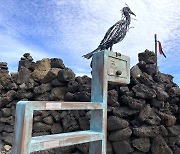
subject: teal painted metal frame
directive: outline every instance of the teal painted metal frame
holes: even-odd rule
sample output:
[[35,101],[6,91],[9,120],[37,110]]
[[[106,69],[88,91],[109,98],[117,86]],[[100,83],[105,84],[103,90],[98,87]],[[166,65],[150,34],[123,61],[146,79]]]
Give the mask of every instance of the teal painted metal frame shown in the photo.
[[[92,81],[91,98],[91,102],[64,102],[42,101],[21,101],[17,103],[16,110],[15,134],[15,138],[13,148],[13,154],[28,154],[35,151],[43,150],[66,146],[70,145],[83,143],[90,142],[89,153],[92,154],[106,154],[107,136],[107,97],[108,81],[117,83],[121,84],[125,84],[129,83],[130,79],[130,63],[129,57],[125,56],[107,50],[103,50],[105,51],[98,52],[93,55],[92,72]],[[36,110],[84,110],[91,110],[90,130],[85,131],[81,131],[66,133],[33,137],[31,135],[32,131],[33,117],[33,111]],[[122,72],[122,75],[117,75],[116,72],[118,71]],[[122,66],[124,68],[118,68]]]

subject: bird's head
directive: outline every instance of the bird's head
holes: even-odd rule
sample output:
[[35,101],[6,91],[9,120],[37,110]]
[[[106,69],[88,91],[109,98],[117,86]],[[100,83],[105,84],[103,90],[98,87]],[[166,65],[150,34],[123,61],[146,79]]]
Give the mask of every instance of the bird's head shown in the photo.
[[125,16],[131,14],[135,16],[137,16],[130,10],[131,9],[127,6],[123,8],[122,11],[122,12]]

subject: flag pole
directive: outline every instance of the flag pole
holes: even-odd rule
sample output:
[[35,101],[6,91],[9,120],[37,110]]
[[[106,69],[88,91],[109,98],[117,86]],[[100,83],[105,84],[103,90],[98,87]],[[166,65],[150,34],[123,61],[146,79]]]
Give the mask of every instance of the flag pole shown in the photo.
[[156,62],[156,76],[158,74],[158,70],[157,59],[157,34],[154,35],[155,43],[155,54],[156,60],[155,58]]

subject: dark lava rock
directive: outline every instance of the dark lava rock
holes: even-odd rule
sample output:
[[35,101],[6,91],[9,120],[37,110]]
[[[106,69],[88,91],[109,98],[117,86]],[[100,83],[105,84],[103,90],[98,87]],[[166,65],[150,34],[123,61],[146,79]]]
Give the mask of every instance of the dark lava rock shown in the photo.
[[2,140],[7,144],[12,145],[14,136],[14,133],[10,133],[2,132]]
[[11,109],[9,108],[4,108],[0,111],[2,111],[2,113],[5,117],[9,117],[11,114]]
[[146,67],[145,72],[150,75],[153,76],[156,74],[156,65],[154,64],[147,64]]
[[108,93],[108,104],[111,105],[112,105],[118,101],[118,95],[117,91],[113,89],[114,90],[109,90]]
[[111,141],[119,141],[124,140],[130,137],[132,133],[132,130],[128,127],[120,130],[112,131],[109,135],[108,139]]
[[52,125],[54,121],[52,116],[48,116],[44,118],[43,117],[43,122],[47,124]]
[[147,105],[142,108],[140,112],[139,117],[138,117],[140,121],[146,121],[144,120],[148,119],[149,116],[152,110],[152,109],[148,103]]
[[156,90],[157,94],[157,99],[161,101],[165,101],[169,96],[167,92],[165,92],[162,88],[158,87],[157,88]]
[[81,117],[77,120],[79,120],[79,124],[81,129],[83,130],[87,130],[91,128],[90,127],[89,119],[85,117]]
[[75,74],[74,73],[71,69],[67,68],[60,70],[58,74],[58,78],[60,82],[67,82],[75,78]]
[[133,140],[132,139],[132,143],[133,147],[134,147],[140,151],[144,152],[148,152],[150,148],[151,144],[150,146],[150,139],[148,138],[137,138]]
[[78,85],[79,85],[77,81],[73,80],[70,80],[68,83],[68,87],[67,91],[73,93],[77,92],[78,90]]
[[113,154],[113,150],[112,143],[108,141],[107,142],[107,147],[106,151],[107,149],[106,153],[109,154]]
[[159,83],[172,83],[173,78],[174,77],[168,74],[166,74],[159,72],[158,74],[154,76],[154,80]]
[[135,128],[133,128],[133,134],[140,137],[148,137],[152,138],[156,137],[156,136],[161,134],[162,136],[166,136],[168,133],[166,129],[163,125],[159,126],[143,126]]
[[59,68],[64,69],[65,67],[63,63],[63,60],[62,59],[54,58],[49,59],[52,61],[50,63],[52,68]]
[[50,92],[46,92],[46,93],[36,96],[35,96],[34,100],[35,98],[35,101],[49,101],[50,99]]
[[35,122],[33,126],[33,130],[36,132],[42,132],[51,130],[51,127],[53,126],[49,125],[45,124],[46,123],[39,122]]
[[42,84],[39,86],[34,88],[34,93],[35,95],[40,94],[44,94],[46,92],[50,91],[52,88],[51,83],[45,83],[47,84]]
[[143,84],[137,84],[139,85],[135,85],[132,89],[135,94],[136,97],[139,98],[148,99],[155,98],[156,97],[156,93],[155,90],[152,89],[148,87]]
[[171,97],[173,97],[180,96],[180,88],[178,87],[174,87],[170,88],[168,92]]
[[108,127],[107,125],[109,131],[110,130],[116,130],[125,128],[129,126],[129,122],[128,121],[123,119],[116,116],[109,116],[108,119]]
[[145,100],[139,99],[140,100],[136,99],[135,99],[129,96],[123,95],[121,98],[121,103],[123,103],[129,106],[130,108],[139,110],[142,109],[145,104]]
[[19,71],[17,79],[17,84],[20,84],[28,82],[30,77],[30,73],[29,69],[25,68],[21,68]]
[[90,102],[91,100],[91,94],[87,92],[83,91],[81,92],[79,92],[75,93],[75,98],[77,101]]
[[51,114],[57,123],[58,122],[59,122],[61,118],[61,114],[57,111],[51,111],[50,110]]
[[50,100],[59,101],[60,100],[64,100],[65,95],[67,90],[67,87],[56,87],[52,89],[50,95]]
[[159,109],[161,108],[164,108],[164,102],[162,101],[160,101],[155,98],[152,99],[148,102],[152,105],[151,106]]
[[79,125],[76,119],[73,117],[69,115],[65,116],[62,120],[62,124],[64,131],[64,132],[75,131],[79,129]]
[[142,74],[142,72],[139,68],[138,65],[134,65],[136,66],[133,66],[130,70],[131,77],[135,78],[139,78]]
[[12,116],[8,117],[3,118],[5,117],[0,118],[0,122],[5,123],[9,123],[7,124],[13,125],[15,121],[14,117]]
[[122,140],[124,141],[113,142],[113,146],[115,153],[116,154],[128,154],[134,151],[134,149],[131,145],[130,141],[126,140]]
[[161,119],[163,125],[164,123],[164,125],[169,127],[175,124],[176,122],[176,117],[173,115],[168,114],[161,112],[159,112],[159,115]]
[[57,134],[63,132],[63,129],[60,123],[53,123],[51,130],[52,135],[53,134]]
[[89,154],[89,144],[87,143],[82,143],[84,144],[80,144],[76,145],[76,148],[84,154]]
[[42,80],[42,83],[47,83],[52,81],[53,80],[57,78],[58,74],[58,72],[61,70],[58,68],[51,68]]
[[112,107],[112,110],[113,114],[119,117],[124,117],[133,115],[139,113],[139,110],[129,109],[131,108],[125,107]]
[[155,64],[156,62],[156,57],[154,52],[150,51],[147,49],[146,48],[145,52],[141,53],[138,54],[139,61],[143,61],[147,63],[148,64]]
[[174,124],[173,126],[169,127],[167,127],[169,137],[170,136],[179,136],[180,134],[180,125],[175,126]]
[[172,150],[169,148],[162,136],[157,136],[156,138],[152,139],[152,143],[151,148],[152,154],[173,154]]

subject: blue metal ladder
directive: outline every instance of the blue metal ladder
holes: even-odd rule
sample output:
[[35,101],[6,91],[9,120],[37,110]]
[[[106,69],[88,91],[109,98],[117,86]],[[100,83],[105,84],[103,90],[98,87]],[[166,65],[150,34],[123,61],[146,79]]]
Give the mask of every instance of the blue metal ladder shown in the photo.
[[[72,102],[38,101],[21,101],[17,103],[16,110],[15,136],[13,148],[13,154],[28,154],[32,152],[66,146],[77,144],[90,142],[89,153],[92,154],[106,154],[107,130],[107,95],[108,81],[120,83],[129,83],[129,58],[125,56],[119,55],[118,57],[117,53],[111,52],[106,50],[93,54],[92,73],[92,83],[91,98],[91,102]],[[31,135],[32,131],[33,115],[33,110],[91,110],[90,130],[84,131],[80,131],[65,133],[49,135],[32,137]],[[122,67],[118,76],[116,73],[119,66]]]

